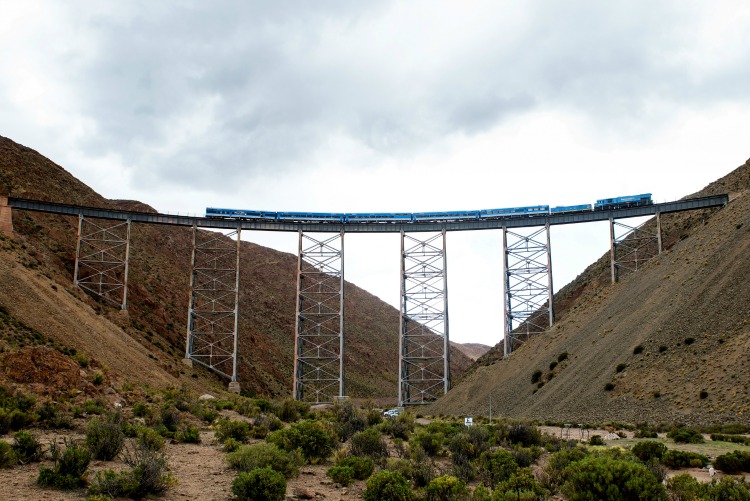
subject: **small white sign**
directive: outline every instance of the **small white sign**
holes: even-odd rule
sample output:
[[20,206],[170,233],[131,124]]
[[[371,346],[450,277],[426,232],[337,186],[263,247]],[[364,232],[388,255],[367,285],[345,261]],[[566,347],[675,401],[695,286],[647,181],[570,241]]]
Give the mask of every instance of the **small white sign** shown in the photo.
[[469,427],[473,426],[473,417],[465,417],[465,426]]

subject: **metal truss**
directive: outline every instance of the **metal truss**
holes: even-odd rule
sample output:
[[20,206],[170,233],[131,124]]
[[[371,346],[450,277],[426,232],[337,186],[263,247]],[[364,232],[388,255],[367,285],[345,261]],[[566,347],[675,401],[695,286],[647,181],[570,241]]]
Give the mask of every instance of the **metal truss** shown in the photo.
[[503,249],[504,253],[505,289],[504,355],[507,356],[532,335],[544,332],[554,321],[549,223],[545,227],[527,229],[526,234],[510,231],[504,226],[503,231]]
[[127,292],[131,221],[128,218],[125,222],[86,218],[79,214],[79,220],[76,257],[74,275],[74,284],[89,293],[123,310],[127,310]]
[[[636,271],[647,261],[662,252],[661,228],[660,213],[656,212],[656,234],[646,227],[651,226],[651,220],[637,227],[632,227],[617,221],[611,216],[610,220],[611,262],[611,277],[613,283],[617,282],[621,273]],[[618,229],[621,234],[617,237]]]
[[332,403],[338,397],[343,397],[345,388],[344,353],[344,232],[325,237],[321,240],[299,231],[299,239],[295,349],[293,393],[296,400],[314,403]]
[[450,361],[448,315],[446,242],[446,230],[438,233],[430,234],[418,233],[423,239],[418,239],[401,231],[401,298],[399,376],[399,405],[429,404],[450,390]]
[[191,282],[191,292],[187,327],[186,358],[236,382],[237,378],[239,280],[240,274],[240,228],[227,234],[199,230],[194,225]]

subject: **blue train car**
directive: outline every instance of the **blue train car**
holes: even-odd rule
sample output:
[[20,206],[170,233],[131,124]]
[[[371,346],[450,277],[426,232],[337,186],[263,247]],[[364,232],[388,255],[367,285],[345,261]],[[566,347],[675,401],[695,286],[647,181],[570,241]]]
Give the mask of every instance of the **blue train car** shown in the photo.
[[473,210],[469,211],[458,211],[436,212],[429,212],[413,213],[413,221],[447,221],[470,220],[475,220],[479,219],[479,211]]
[[208,207],[206,210],[206,218],[213,218],[244,219],[250,219],[275,220],[277,219],[277,213],[274,211],[248,210],[244,210],[220,208],[214,208]]
[[480,211],[480,218],[485,219],[530,216],[549,214],[549,205],[539,205],[537,206],[516,207],[510,208],[488,209]]
[[328,213],[306,212],[278,212],[278,220],[283,221],[310,222],[337,222],[344,223],[344,213]]
[[394,223],[413,222],[413,215],[410,213],[345,213],[345,222],[350,223],[364,222],[387,223]]
[[616,197],[597,200],[594,206],[594,210],[602,210],[617,209],[640,206],[652,205],[653,203],[650,192],[646,194],[644,194]]
[[582,205],[564,206],[558,206],[550,209],[551,214],[565,213],[576,212],[584,212],[592,210],[592,204],[580,204]]

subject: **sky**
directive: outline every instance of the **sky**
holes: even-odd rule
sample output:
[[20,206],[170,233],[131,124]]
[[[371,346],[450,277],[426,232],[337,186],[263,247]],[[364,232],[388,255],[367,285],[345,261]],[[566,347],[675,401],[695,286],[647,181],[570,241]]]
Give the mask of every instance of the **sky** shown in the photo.
[[[407,212],[589,203],[599,198],[650,192],[658,203],[686,196],[742,164],[750,154],[750,4],[745,0],[690,1],[619,0],[503,1],[215,1],[0,1],[0,133],[47,156],[107,198],[142,200],[161,212],[202,214],[206,206],[274,210],[341,212]],[[449,233],[447,245],[450,335],[453,341],[495,344],[502,338],[502,234],[498,231]],[[399,304],[399,239],[396,235],[346,235],[346,278],[395,306]],[[596,223],[552,228],[553,279],[557,291],[609,248],[607,224]],[[244,231],[243,239],[296,254],[297,235]]]

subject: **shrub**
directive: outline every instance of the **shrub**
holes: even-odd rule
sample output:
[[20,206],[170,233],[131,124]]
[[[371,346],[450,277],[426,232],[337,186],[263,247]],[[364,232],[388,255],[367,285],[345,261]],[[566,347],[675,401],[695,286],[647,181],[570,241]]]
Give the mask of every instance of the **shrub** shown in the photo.
[[9,429],[14,430],[19,430],[29,426],[35,421],[36,416],[28,412],[17,409],[13,409],[8,416],[9,422]]
[[135,402],[133,405],[133,412],[134,416],[139,417],[145,417],[151,414],[151,409],[146,403],[142,402]]
[[691,475],[687,473],[677,475],[666,480],[666,485],[671,497],[674,501],[694,501],[702,498],[702,496],[705,492],[705,486]]
[[242,445],[242,443],[230,437],[223,442],[222,447],[223,451],[228,453],[233,452],[239,449]]
[[303,457],[312,464],[314,464],[329,457],[337,443],[337,439],[333,433],[327,429],[319,421],[304,421],[294,424],[290,427],[285,429],[279,430],[268,435],[267,441],[276,445],[280,448],[289,451],[293,451],[299,449]]
[[370,428],[364,431],[355,433],[351,440],[351,454],[355,456],[365,456],[370,458],[374,461],[379,461],[383,458],[388,457],[388,450],[386,442],[380,433],[375,428]]
[[[348,400],[343,402],[336,402],[332,410],[332,415],[336,431],[340,441],[345,442],[355,433],[359,431],[363,431],[368,426],[368,418],[365,413],[355,407],[351,401]],[[376,412],[377,415],[380,419],[380,414]]]
[[538,383],[541,379],[543,373],[541,370],[537,370],[532,373],[531,379],[531,383],[534,384]]
[[141,427],[137,431],[137,443],[143,447],[154,451],[158,451],[163,449],[165,445],[165,440],[158,432],[151,428]]
[[564,472],[566,480],[562,487],[561,492],[571,501],[597,499],[634,499],[667,500],[665,489],[644,465],[630,461],[615,459],[605,456],[591,457],[572,463]]
[[50,450],[54,464],[53,468],[42,467],[39,472],[37,482],[40,486],[71,490],[85,485],[85,477],[90,461],[90,455],[89,451],[76,442],[64,440],[65,448],[62,452],[54,441],[51,445]]
[[123,446],[125,437],[120,423],[115,422],[116,417],[107,419],[95,418],[87,424],[85,443],[92,456],[96,459],[108,461],[114,459],[120,452]]
[[627,368],[628,365],[625,363],[621,363],[616,366],[616,373],[619,373],[623,371]]
[[480,470],[480,474],[483,484],[488,487],[493,487],[498,483],[510,478],[519,468],[511,453],[503,449],[499,449],[493,452],[487,451],[482,454],[479,461]]
[[468,500],[469,493],[464,482],[456,477],[448,475],[443,475],[432,480],[427,487],[426,491],[427,495],[427,501],[457,501]]
[[310,404],[292,399],[285,399],[282,403],[276,414],[283,422],[295,422],[309,413]]
[[606,391],[611,391],[615,388],[615,384],[611,382],[609,382],[605,384],[604,389]]
[[528,467],[541,456],[542,450],[538,447],[534,446],[529,448],[521,447],[514,447],[510,452],[518,466],[522,468]]
[[468,482],[473,480],[476,476],[476,471],[471,461],[478,456],[479,452],[468,433],[459,433],[452,438],[449,444],[448,448],[451,454],[452,470],[453,474],[462,480]]
[[564,480],[563,473],[568,466],[573,463],[583,459],[588,455],[585,451],[577,447],[572,449],[562,450],[552,454],[543,472],[543,483],[550,491],[556,491]]
[[177,432],[175,438],[178,442],[198,444],[201,442],[200,435],[200,431],[198,427],[189,424],[181,430]]
[[640,344],[635,347],[634,346],[633,353],[635,355],[637,355],[643,352],[644,351],[644,347]]
[[589,440],[589,444],[593,446],[601,446],[605,445],[605,443],[603,439],[600,435],[592,435]]
[[529,447],[533,445],[541,445],[541,434],[539,430],[536,426],[526,423],[516,423],[509,427],[507,438],[510,443],[515,444],[519,444],[525,447]]
[[392,419],[386,419],[379,425],[382,432],[394,438],[399,438],[408,442],[410,434],[414,431],[414,416],[410,413],[404,412]]
[[707,391],[706,390],[702,390],[701,392],[700,390],[699,397],[701,399],[706,399],[708,396],[709,395]]
[[684,340],[684,344],[688,346],[693,344],[695,341],[696,340],[692,337],[689,337]]
[[444,435],[439,432],[431,432],[427,430],[419,430],[412,439],[416,444],[420,445],[429,456],[437,456],[443,449]]
[[667,437],[673,439],[677,443],[703,443],[704,441],[702,434],[696,430],[692,428],[673,428],[667,433]]
[[527,499],[531,500],[544,499],[546,491],[536,480],[530,469],[526,468],[517,471],[506,480],[499,483],[494,490],[494,499]]
[[93,415],[99,415],[105,413],[106,410],[104,405],[101,401],[91,399],[84,402],[83,409],[86,414]]
[[740,435],[711,434],[710,437],[712,441],[722,441],[734,443],[740,443],[746,445],[750,445],[750,437],[747,437]]
[[714,462],[715,467],[725,473],[729,473],[750,472],[750,452],[744,452],[736,450],[734,452],[718,456]]
[[374,463],[370,458],[354,456],[346,456],[337,461],[337,465],[340,466],[350,467],[353,471],[354,478],[360,480],[364,480],[370,477],[374,470]]
[[29,431],[18,431],[14,436],[14,442],[12,447],[16,460],[23,464],[40,461],[43,453],[42,446],[36,438]]
[[112,470],[97,472],[95,479],[89,489],[89,493],[95,495],[103,494],[112,497],[125,497],[140,499],[149,495],[163,493],[173,482],[171,475],[167,474],[167,460],[165,454],[142,447],[137,447],[133,450],[125,453],[124,461],[131,469],[119,473]]
[[632,451],[635,456],[644,463],[653,458],[660,460],[667,451],[667,447],[663,443],[654,441],[644,441],[638,443],[633,446]]
[[251,431],[249,424],[243,421],[233,420],[224,418],[218,421],[215,426],[215,435],[218,440],[223,443],[227,438],[232,438],[240,442],[246,442],[250,435]]
[[708,463],[708,458],[705,456],[697,453],[685,451],[671,450],[662,455],[661,463],[670,468],[674,469],[686,467],[705,467]]
[[260,444],[241,446],[235,451],[228,454],[226,460],[231,467],[242,472],[248,472],[254,469],[263,468],[270,468],[282,474],[287,478],[292,478],[298,474],[298,468],[303,461],[297,453],[285,451],[272,444],[266,443],[258,443]]
[[16,457],[11,445],[4,441],[0,439],[0,468],[8,468],[16,464]]
[[413,500],[413,496],[409,486],[403,475],[395,471],[384,470],[372,475],[367,482],[364,497],[364,501],[409,501]]
[[718,481],[714,480],[706,486],[707,499],[724,501],[750,501],[750,484],[743,478],[725,477]]
[[558,362],[562,362],[567,359],[568,359],[569,355],[568,352],[563,352],[557,356],[559,357],[557,358]]
[[555,369],[558,364],[558,362],[556,361],[552,361],[549,365],[549,370],[551,371]]
[[240,473],[234,480],[232,484],[232,493],[241,501],[282,501],[285,499],[286,487],[286,480],[283,475],[269,468],[260,468],[247,472]]
[[335,482],[344,486],[348,486],[353,482],[354,476],[354,470],[348,466],[335,465],[327,470],[326,475],[332,479]]
[[645,429],[638,429],[634,435],[635,438],[658,438],[658,434],[656,431]]

